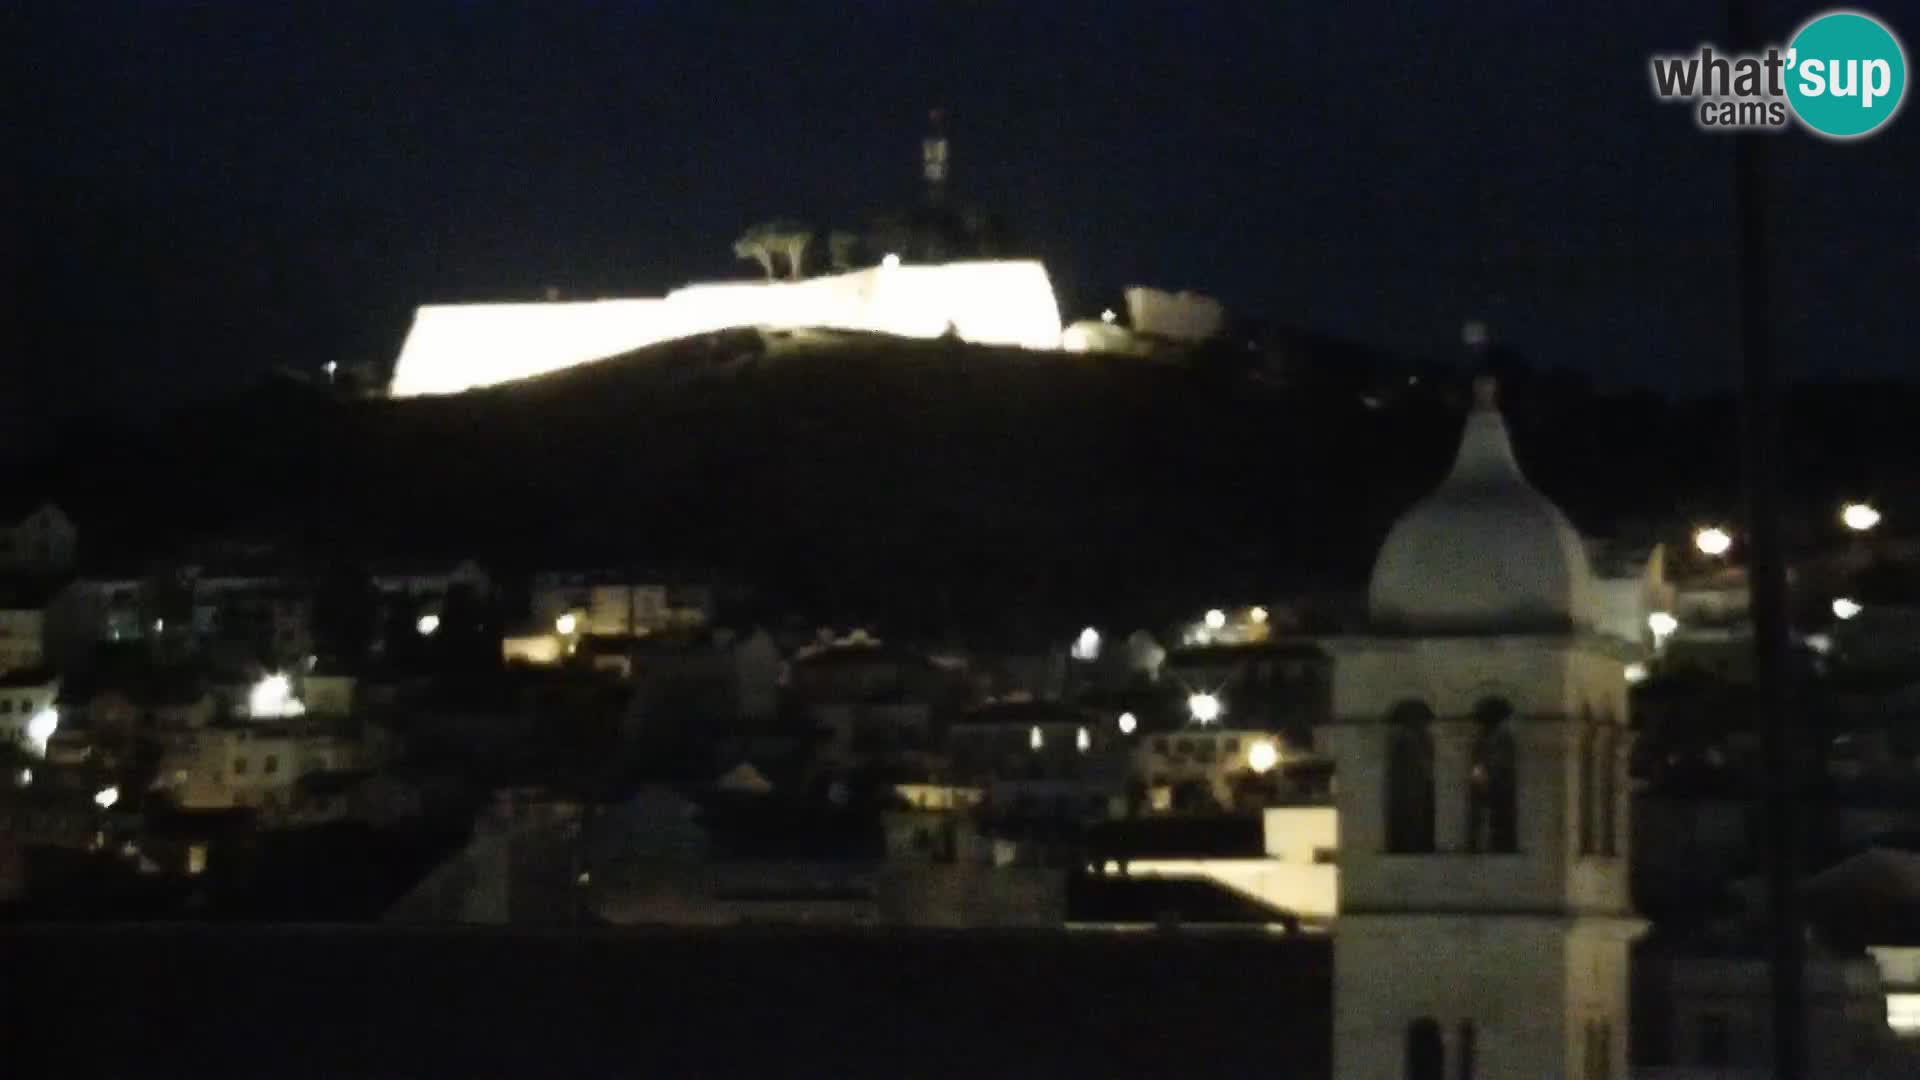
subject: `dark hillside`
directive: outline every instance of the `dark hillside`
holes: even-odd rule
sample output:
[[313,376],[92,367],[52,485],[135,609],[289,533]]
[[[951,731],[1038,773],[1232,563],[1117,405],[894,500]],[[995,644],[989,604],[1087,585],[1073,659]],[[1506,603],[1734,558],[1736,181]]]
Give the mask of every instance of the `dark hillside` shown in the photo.
[[[1257,378],[1226,363],[1169,364],[934,343],[860,340],[769,349],[751,332],[668,345],[532,381],[447,398],[340,402],[293,383],[267,384],[181,419],[148,440],[63,449],[54,487],[81,517],[91,556],[229,531],[301,540],[330,552],[472,554],[510,566],[547,562],[628,561],[724,570],[806,609],[937,624],[1020,606],[1067,622],[1360,581],[1389,522],[1446,469],[1466,399],[1464,378],[1439,371],[1384,396],[1331,390],[1335,380]],[[1599,396],[1577,384],[1519,374],[1501,392],[1519,453],[1533,478],[1591,533],[1637,519],[1737,512],[1736,424],[1727,402],[1670,405],[1650,396]],[[1841,492],[1898,502],[1897,478],[1916,463],[1911,389],[1827,387],[1802,392],[1791,413],[1790,486],[1815,506]]]

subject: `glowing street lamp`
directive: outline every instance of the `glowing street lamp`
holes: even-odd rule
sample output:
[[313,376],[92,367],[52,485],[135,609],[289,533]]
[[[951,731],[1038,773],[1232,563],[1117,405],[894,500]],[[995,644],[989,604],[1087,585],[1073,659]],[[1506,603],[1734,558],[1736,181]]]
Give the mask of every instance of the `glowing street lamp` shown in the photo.
[[1649,672],[1645,663],[1634,662],[1626,665],[1624,672],[1625,681],[1630,684],[1637,684],[1645,681],[1649,676]]
[[1834,616],[1843,621],[1853,619],[1862,612],[1863,606],[1853,599],[1846,597],[1840,597],[1832,600],[1831,609]]
[[1224,611],[1216,608],[1206,612],[1204,616],[1204,622],[1207,628],[1218,631],[1225,626],[1226,618]]
[[1096,628],[1089,626],[1080,632],[1071,650],[1072,657],[1076,660],[1090,662],[1099,659],[1102,640],[1100,634]]
[[1272,740],[1262,739],[1253,742],[1249,748],[1247,760],[1249,768],[1255,773],[1263,774],[1271,770],[1278,764],[1280,756],[1278,748]]
[[1249,613],[1249,617],[1254,624],[1264,624],[1268,621],[1269,613],[1267,609],[1262,606],[1254,606]]
[[430,637],[439,629],[441,621],[439,615],[432,613],[428,613],[420,616],[416,624],[417,632],[424,637]]
[[1037,752],[1043,749],[1045,744],[1045,738],[1042,729],[1037,725],[1030,728],[1029,739],[1029,743],[1030,749]]
[[48,742],[59,726],[59,718],[57,710],[52,707],[45,707],[34,713],[28,721],[27,732],[28,739],[37,754],[41,756],[45,755]]
[[1077,729],[1076,738],[1076,750],[1083,753],[1091,749],[1091,736],[1089,730],[1083,726]]
[[1204,725],[1213,723],[1218,720],[1223,710],[1222,703],[1216,695],[1209,693],[1196,693],[1189,696],[1187,703],[1191,717],[1197,723]]
[[555,629],[561,636],[570,636],[574,634],[578,626],[578,620],[575,614],[569,612],[561,615],[555,620]]
[[1849,529],[1856,532],[1870,531],[1881,522],[1881,513],[1869,504],[1861,502],[1852,502],[1842,507],[1841,516],[1844,525]]
[[109,809],[119,801],[119,792],[117,786],[110,786],[98,791],[94,796],[94,801],[101,809]]
[[1101,319],[1103,323],[1110,325],[1114,324],[1117,319],[1117,313],[1111,308],[1102,310]]
[[1694,544],[1701,553],[1716,558],[1725,555],[1732,547],[1732,536],[1725,530],[1716,526],[1709,526],[1698,529],[1694,535]]
[[1130,735],[1137,730],[1138,724],[1136,716],[1130,712],[1124,712],[1118,717],[1117,725],[1121,733]]
[[1647,619],[1649,629],[1655,636],[1663,638],[1672,634],[1678,629],[1679,624],[1677,619],[1670,613],[1663,611],[1657,611],[1650,614]]
[[900,257],[897,253],[888,253],[883,256],[881,263],[882,267],[889,268],[895,268],[900,266],[902,261]]
[[301,716],[306,711],[303,703],[293,696],[291,682],[285,674],[276,673],[264,677],[249,690],[248,713],[250,717],[270,719]]

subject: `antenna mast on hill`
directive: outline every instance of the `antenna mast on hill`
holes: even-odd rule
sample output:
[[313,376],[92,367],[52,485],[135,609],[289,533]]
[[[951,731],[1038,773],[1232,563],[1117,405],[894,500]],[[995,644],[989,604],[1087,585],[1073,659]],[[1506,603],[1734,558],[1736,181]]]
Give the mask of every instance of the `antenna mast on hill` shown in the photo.
[[948,144],[944,129],[944,110],[936,108],[930,111],[930,129],[922,144],[922,156],[923,176],[927,185],[929,202],[938,206],[943,200],[948,173]]

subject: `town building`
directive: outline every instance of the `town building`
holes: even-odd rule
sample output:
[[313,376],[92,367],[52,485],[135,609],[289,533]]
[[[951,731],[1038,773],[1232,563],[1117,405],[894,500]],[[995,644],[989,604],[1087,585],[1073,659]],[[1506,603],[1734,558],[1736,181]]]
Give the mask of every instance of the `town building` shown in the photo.
[[53,576],[66,573],[74,567],[77,553],[77,530],[72,520],[57,506],[51,503],[40,503],[22,512],[18,511],[0,522],[0,572],[41,576]]

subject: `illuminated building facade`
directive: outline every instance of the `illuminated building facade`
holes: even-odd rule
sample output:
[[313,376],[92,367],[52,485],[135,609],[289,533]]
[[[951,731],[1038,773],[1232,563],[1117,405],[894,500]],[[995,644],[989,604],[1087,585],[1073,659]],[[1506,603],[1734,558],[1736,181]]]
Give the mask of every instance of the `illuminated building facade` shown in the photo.
[[690,286],[656,299],[615,299],[568,302],[427,305],[418,309],[397,361],[388,393],[394,397],[450,394],[544,374],[671,341],[730,329],[839,330],[932,340],[950,335],[974,344],[1048,350],[1060,348],[1062,319],[1045,265],[1033,260],[985,260],[926,265],[888,265],[801,281],[712,283]]

